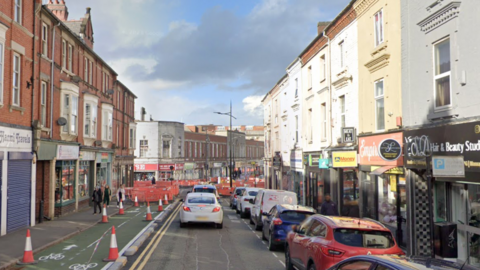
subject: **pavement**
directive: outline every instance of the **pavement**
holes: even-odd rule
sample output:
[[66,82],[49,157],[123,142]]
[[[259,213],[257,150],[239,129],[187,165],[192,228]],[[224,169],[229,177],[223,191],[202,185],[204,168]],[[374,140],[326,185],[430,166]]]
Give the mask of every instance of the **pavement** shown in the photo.
[[[65,240],[71,238],[80,233],[91,228],[99,223],[102,219],[102,214],[93,215],[93,208],[86,208],[77,212],[56,218],[52,221],[45,221],[32,227],[19,230],[0,237],[0,270],[6,269],[10,269],[15,266],[16,262],[23,258],[27,229],[30,229],[32,246],[35,259],[37,259],[36,254]],[[113,201],[107,209],[107,213],[109,217],[118,214],[118,209],[116,206],[116,201]],[[128,204],[123,207],[127,209],[134,204]]]

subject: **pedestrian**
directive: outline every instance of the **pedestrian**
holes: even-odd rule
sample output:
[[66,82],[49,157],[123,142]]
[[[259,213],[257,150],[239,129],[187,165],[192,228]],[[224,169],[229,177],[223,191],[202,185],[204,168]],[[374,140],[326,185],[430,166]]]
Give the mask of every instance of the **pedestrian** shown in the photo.
[[103,199],[103,203],[108,207],[110,202],[111,196],[111,191],[109,187],[109,185],[106,185],[104,190]]
[[121,183],[120,187],[117,192],[117,207],[119,207],[119,203],[120,201],[124,202],[125,200],[125,191],[123,183],[122,185]]
[[152,180],[151,178],[152,185],[155,185],[156,181],[155,176],[152,176]]
[[320,214],[330,216],[336,216],[340,215],[338,213],[337,204],[331,200],[330,194],[325,194],[325,201],[322,203],[321,208]]
[[99,186],[97,186],[93,192],[92,197],[92,201],[94,205],[94,213],[92,214],[96,215],[96,210],[98,205],[99,213],[100,215],[101,213],[101,208],[102,196],[102,192]]

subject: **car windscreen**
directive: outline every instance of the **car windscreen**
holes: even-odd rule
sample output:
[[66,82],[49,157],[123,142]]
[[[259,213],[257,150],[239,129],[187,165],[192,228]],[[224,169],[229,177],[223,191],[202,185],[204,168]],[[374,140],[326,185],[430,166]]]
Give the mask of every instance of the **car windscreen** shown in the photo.
[[210,197],[192,197],[194,198],[189,198],[188,201],[189,204],[213,204],[215,203],[215,199]]
[[306,218],[311,216],[313,213],[304,212],[292,211],[285,211],[279,214],[280,218],[280,219],[284,221],[297,222],[299,223],[306,219]]
[[236,195],[241,195],[244,189],[236,189]]
[[249,191],[248,194],[250,196],[256,196],[258,193],[258,191]]
[[209,188],[195,188],[194,191],[194,193],[215,193],[215,189]]
[[341,228],[334,230],[334,237],[336,241],[340,243],[348,246],[370,248],[384,249],[389,248],[394,246],[394,242],[391,232],[370,230],[349,229]]

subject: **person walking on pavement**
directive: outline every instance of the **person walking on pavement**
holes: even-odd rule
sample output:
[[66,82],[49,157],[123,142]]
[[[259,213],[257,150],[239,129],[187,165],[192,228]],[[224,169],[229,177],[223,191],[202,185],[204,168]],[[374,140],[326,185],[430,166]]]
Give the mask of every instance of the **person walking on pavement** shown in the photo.
[[322,203],[321,208],[320,214],[330,216],[336,216],[340,215],[338,213],[337,204],[331,200],[330,194],[326,194],[325,197],[325,201]]
[[94,205],[94,216],[96,213],[97,207],[98,205],[99,213],[100,214],[101,214],[102,208],[101,209],[102,196],[102,192],[99,186],[97,186],[93,192],[92,196],[92,200]]
[[111,196],[111,191],[108,185],[106,185],[104,190],[103,203],[108,207],[110,202]]
[[121,185],[117,192],[117,207],[119,207],[119,203],[122,199],[123,202],[125,202],[125,191],[124,186],[122,183]]
[[151,181],[153,186],[154,184],[155,186],[156,180],[154,176],[153,175]]

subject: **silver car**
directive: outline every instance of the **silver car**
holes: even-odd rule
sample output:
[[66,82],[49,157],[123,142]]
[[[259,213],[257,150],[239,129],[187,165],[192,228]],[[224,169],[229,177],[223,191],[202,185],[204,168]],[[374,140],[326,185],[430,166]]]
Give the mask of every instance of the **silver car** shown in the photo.
[[230,200],[230,205],[231,209],[235,209],[237,204],[237,200],[238,196],[242,194],[243,190],[245,190],[245,187],[236,187],[232,193],[231,191]]
[[237,214],[239,213],[241,218],[247,218],[250,213],[252,208],[252,204],[250,204],[249,199],[254,199],[257,194],[259,190],[262,190],[262,188],[248,187],[243,190],[243,191],[241,195],[237,197],[237,201],[236,210]]

